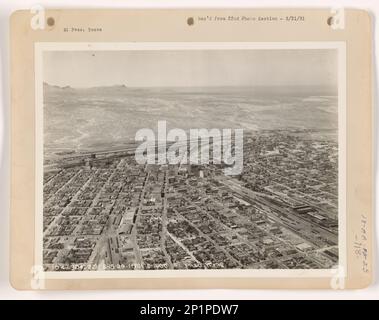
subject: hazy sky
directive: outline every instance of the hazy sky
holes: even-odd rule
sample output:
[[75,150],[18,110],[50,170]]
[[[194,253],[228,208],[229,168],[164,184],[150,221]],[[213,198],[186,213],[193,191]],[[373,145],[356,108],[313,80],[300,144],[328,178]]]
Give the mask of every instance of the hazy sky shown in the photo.
[[330,49],[308,50],[188,50],[166,51],[48,51],[44,53],[44,60],[43,69],[45,82],[53,85],[79,87],[107,86],[124,84],[131,87],[220,86],[245,86],[296,85],[337,86],[337,50]]

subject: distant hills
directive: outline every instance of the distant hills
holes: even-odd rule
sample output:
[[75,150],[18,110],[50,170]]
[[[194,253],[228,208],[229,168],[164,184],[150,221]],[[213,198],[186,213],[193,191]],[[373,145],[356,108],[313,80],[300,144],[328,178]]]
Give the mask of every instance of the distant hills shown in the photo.
[[64,86],[53,85],[46,82],[43,82],[44,90],[62,92],[66,91],[79,92],[123,92],[124,90],[131,91],[137,91],[174,90],[175,92],[192,93],[210,93],[231,92],[244,94],[248,92],[253,95],[272,94],[283,97],[289,95],[293,96],[297,94],[301,96],[306,95],[308,96],[329,95],[333,96],[338,94],[336,87],[314,86],[258,86],[244,87],[246,86],[238,87],[240,86],[218,87],[208,86],[202,87],[130,87],[124,84],[118,84],[106,86],[84,87],[73,87],[68,85]]
[[70,85],[64,86],[52,85],[46,82],[43,83],[44,90],[48,90],[52,91],[56,90],[57,91],[67,91],[86,90],[90,90],[88,91],[95,90],[111,90],[125,89],[129,88],[124,84],[107,86],[102,86],[86,88],[76,88],[69,86]]

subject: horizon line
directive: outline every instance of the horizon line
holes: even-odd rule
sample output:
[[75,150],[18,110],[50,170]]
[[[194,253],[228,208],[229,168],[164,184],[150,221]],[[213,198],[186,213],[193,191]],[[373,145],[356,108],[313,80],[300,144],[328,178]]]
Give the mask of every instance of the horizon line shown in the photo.
[[42,83],[52,87],[77,89],[84,89],[101,88],[122,87],[134,89],[153,88],[253,88],[276,87],[295,87],[293,88],[300,87],[314,87],[334,89],[338,89],[338,84],[334,85],[323,85],[319,84],[315,85],[299,84],[277,84],[269,85],[271,84],[257,85],[244,85],[240,86],[236,85],[211,85],[201,86],[197,85],[191,86],[131,86],[124,84],[119,84],[121,83],[115,84],[106,85],[86,86],[80,86],[62,85],[52,84],[45,81]]

